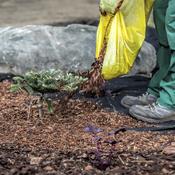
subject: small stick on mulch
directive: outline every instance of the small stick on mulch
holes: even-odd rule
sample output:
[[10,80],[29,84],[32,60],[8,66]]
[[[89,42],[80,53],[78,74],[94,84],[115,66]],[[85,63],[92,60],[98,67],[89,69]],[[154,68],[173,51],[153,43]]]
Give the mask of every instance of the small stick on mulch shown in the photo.
[[27,120],[29,120],[32,112],[32,108],[34,108],[34,107],[38,109],[38,113],[40,121],[42,124],[43,114],[43,108],[44,100],[42,94],[38,94],[36,95],[32,95],[30,98],[30,100],[28,108],[27,116]]

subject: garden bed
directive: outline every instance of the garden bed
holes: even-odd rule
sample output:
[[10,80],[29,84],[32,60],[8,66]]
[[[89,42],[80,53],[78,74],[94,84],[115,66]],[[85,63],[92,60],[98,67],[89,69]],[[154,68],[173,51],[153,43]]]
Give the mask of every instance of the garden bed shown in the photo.
[[63,110],[62,103],[58,100],[54,102],[55,111],[54,114],[48,114],[46,106],[44,109],[44,116],[42,120],[42,123],[38,122],[38,112],[34,108],[32,114],[28,120],[27,117],[28,105],[30,100],[26,93],[9,93],[10,83],[5,81],[0,84],[0,138],[0,174],[11,175],[43,174],[56,175],[86,175],[98,175],[107,174],[105,175],[124,174],[175,174],[175,154],[166,154],[162,151],[175,140],[174,132],[158,133],[160,132],[127,132],[118,134],[116,139],[117,143],[111,157],[111,162],[105,171],[100,170],[98,166],[94,162],[95,157],[92,152],[95,146],[92,142],[91,135],[85,132],[84,128],[90,125],[103,129],[102,136],[116,128],[127,127],[137,127],[150,126],[141,122],[139,122],[126,115],[110,111],[107,109],[101,107],[94,102],[86,98],[78,98],[70,99],[66,106]]

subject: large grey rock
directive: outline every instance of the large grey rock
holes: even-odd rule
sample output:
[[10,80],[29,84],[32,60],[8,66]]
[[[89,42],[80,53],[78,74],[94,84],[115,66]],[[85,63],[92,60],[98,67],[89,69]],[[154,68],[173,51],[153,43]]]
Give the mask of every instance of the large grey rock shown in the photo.
[[85,70],[89,68],[95,56],[95,47],[96,27],[93,27],[81,25],[71,25],[67,27],[36,26],[27,26],[20,28],[9,27],[5,28],[0,28],[0,68],[1,72],[23,73],[32,69],[35,70],[39,70],[53,68],[57,68],[69,70]]
[[[90,68],[91,64],[94,60],[95,54],[95,49],[96,27],[83,25],[78,25],[74,24],[66,27],[37,26],[27,26],[19,28],[12,27],[0,28],[0,73],[5,73],[22,74],[27,71],[34,70],[39,70],[53,68],[58,68],[70,71],[85,70]],[[150,73],[155,66],[156,62],[156,57],[155,50],[153,46],[145,42],[133,69],[130,74],[143,73]]]

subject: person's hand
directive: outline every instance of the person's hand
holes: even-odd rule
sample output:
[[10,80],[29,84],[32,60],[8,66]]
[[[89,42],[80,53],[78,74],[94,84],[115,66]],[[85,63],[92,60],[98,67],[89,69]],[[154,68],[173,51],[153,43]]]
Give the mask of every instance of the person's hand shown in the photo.
[[99,7],[100,12],[102,16],[106,16],[108,14],[103,10],[100,8],[102,7]]
[[[120,0],[118,3],[118,4],[115,10],[114,15],[119,11],[122,5],[124,0]],[[119,0],[117,0],[117,1],[118,1]]]
[[[116,6],[114,13],[111,15],[115,15],[120,9],[122,5],[124,0],[116,0],[117,4],[117,8]],[[105,12],[100,6],[99,8],[100,12],[102,16],[106,16],[107,14],[106,10]]]

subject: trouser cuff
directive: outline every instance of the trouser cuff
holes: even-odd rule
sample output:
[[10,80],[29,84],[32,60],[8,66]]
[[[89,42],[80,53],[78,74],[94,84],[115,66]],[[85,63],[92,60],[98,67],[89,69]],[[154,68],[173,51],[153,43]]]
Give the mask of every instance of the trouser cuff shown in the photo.
[[158,98],[159,98],[159,94],[151,89],[149,87],[147,90],[148,93]]

